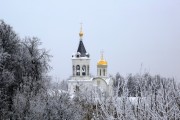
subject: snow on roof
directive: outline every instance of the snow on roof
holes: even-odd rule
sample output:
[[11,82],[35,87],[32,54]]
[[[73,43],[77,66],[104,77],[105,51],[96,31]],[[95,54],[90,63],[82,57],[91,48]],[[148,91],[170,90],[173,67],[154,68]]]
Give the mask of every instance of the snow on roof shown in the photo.
[[111,78],[101,77],[95,77],[92,79],[100,79],[104,80],[107,84],[108,86],[110,84],[111,80]]
[[71,82],[91,82],[92,80],[92,78],[88,79],[78,80],[73,79],[67,81]]
[[108,85],[110,84],[111,80],[110,78],[106,78],[105,80]]
[[72,59],[91,59],[87,57],[78,57],[78,58],[75,56],[73,56]]

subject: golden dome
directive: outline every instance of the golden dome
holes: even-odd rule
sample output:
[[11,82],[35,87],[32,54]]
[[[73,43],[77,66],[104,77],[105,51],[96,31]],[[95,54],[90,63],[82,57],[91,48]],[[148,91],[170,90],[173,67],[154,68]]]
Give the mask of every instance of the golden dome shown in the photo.
[[107,65],[108,64],[106,60],[104,60],[103,53],[102,51],[101,53],[101,59],[98,61],[97,65]]
[[107,65],[108,64],[107,61],[103,60],[99,60],[97,64],[98,65]]

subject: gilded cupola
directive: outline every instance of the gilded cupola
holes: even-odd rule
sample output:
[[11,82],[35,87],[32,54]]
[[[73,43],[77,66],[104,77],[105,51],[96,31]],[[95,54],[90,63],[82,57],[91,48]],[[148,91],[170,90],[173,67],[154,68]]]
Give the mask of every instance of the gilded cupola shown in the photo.
[[103,51],[101,54],[101,58],[98,62],[97,65],[106,65],[106,67],[108,63],[107,62],[104,58],[103,55]]

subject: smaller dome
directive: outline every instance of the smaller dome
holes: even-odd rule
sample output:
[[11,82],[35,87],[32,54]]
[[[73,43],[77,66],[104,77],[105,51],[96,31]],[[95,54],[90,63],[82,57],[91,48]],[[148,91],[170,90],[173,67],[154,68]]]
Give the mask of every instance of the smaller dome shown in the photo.
[[102,59],[98,61],[97,65],[107,65],[108,64],[106,60]]
[[106,67],[108,63],[107,62],[104,58],[103,55],[103,50],[101,53],[101,58],[98,62],[97,65],[106,65]]

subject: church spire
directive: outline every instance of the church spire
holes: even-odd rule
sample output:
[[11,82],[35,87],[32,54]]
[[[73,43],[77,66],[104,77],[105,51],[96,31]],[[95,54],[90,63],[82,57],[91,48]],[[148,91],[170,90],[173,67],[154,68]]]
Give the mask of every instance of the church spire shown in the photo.
[[80,56],[83,57],[89,57],[89,54],[87,53],[82,40],[83,34],[84,34],[82,30],[82,24],[81,22],[80,34],[79,32],[80,40],[78,48],[77,53],[80,53]]

